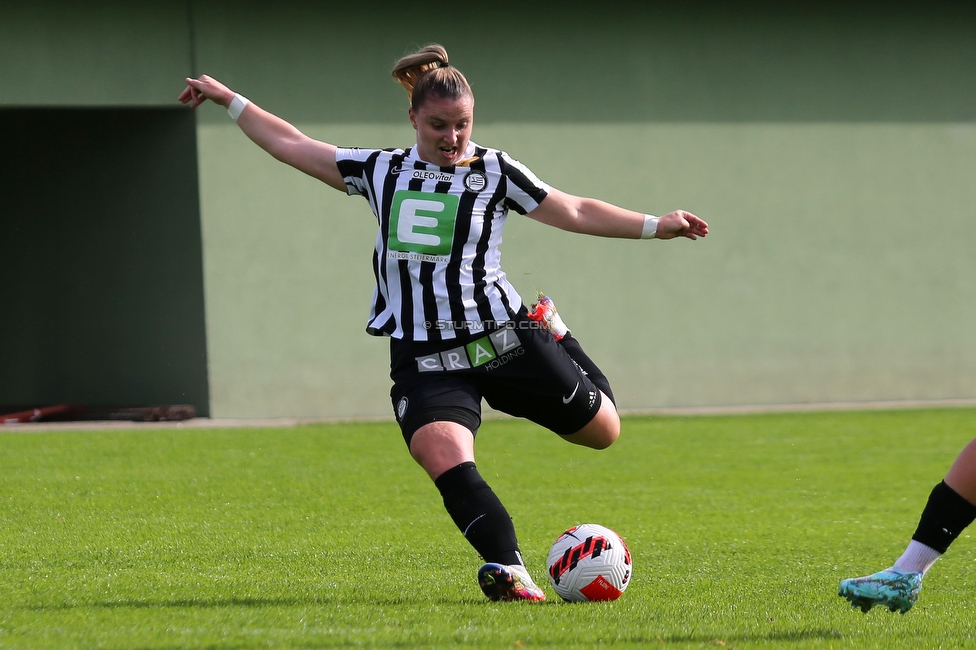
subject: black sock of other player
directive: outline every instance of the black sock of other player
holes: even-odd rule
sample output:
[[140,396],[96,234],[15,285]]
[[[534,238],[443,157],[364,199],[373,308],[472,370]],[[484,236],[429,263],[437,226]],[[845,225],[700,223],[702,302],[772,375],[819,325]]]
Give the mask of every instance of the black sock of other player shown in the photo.
[[494,492],[480,475],[474,462],[465,462],[446,471],[434,481],[443,498],[445,507],[455,524],[468,541],[486,562],[513,565],[523,565],[512,519]]
[[586,355],[577,339],[573,338],[572,334],[566,334],[559,342],[570,356],[587,375],[590,380],[615,404],[615,399],[608,379],[595,363]]
[[942,481],[932,490],[912,539],[921,543],[943,554],[963,530],[976,520],[976,506],[970,503]]

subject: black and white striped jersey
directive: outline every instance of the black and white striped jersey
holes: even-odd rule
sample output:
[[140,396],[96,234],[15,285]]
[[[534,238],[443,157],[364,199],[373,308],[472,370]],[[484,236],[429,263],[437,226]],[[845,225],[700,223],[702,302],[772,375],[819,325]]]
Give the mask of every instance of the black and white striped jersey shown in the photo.
[[350,195],[363,195],[368,201],[379,223],[372,265],[376,282],[367,328],[369,334],[420,341],[433,341],[457,338],[457,330],[480,332],[491,322],[508,322],[523,302],[500,268],[502,232],[509,208],[523,215],[536,208],[551,189],[524,166],[504,152],[470,143],[464,155],[477,157],[469,166],[441,167],[421,161],[412,149],[376,149],[338,148],[335,158]]

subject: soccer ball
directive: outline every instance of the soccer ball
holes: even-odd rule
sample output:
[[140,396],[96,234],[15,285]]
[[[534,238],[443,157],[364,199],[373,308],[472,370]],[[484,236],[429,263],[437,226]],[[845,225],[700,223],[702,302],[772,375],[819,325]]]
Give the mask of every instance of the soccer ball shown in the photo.
[[628,548],[624,542],[613,530],[597,524],[581,524],[569,529],[560,535],[551,547],[547,562],[549,579],[556,593],[565,600],[572,602],[605,601],[617,599],[629,584],[632,572],[632,559]]

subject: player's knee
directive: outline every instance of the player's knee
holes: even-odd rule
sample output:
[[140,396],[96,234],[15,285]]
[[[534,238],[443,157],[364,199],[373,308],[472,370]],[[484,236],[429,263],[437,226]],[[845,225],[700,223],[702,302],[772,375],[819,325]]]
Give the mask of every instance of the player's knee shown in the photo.
[[581,444],[591,448],[599,450],[608,448],[619,438],[620,430],[620,421],[616,410],[609,401],[605,400],[603,405],[598,413],[585,428],[576,434]]
[[594,446],[595,449],[605,449],[612,445],[619,437],[620,433],[620,424],[619,419],[614,412],[612,417],[607,418],[606,422],[602,424],[595,439],[596,444]]
[[474,462],[473,444],[474,436],[470,430],[459,424],[447,421],[430,423],[420,428],[413,434],[410,445],[410,452],[419,465],[424,468],[433,480],[444,472],[464,462]]
[[608,435],[593,439],[588,446],[593,449],[597,450],[601,450],[606,449],[611,446],[616,439],[617,438]]

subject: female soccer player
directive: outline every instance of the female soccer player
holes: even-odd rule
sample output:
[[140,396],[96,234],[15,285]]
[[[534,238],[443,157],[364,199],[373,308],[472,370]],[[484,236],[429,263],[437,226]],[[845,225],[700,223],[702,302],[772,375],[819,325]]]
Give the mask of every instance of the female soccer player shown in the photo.
[[976,438],[967,444],[959,454],[942,482],[934,487],[922,512],[918,526],[907,548],[892,567],[865,577],[845,579],[839,584],[839,595],[850,601],[853,607],[860,607],[865,613],[877,604],[905,614],[917,601],[923,577],[965,528],[976,519]]
[[608,380],[567,330],[549,298],[540,295],[530,312],[500,267],[501,232],[510,209],[546,224],[577,233],[620,238],[696,239],[708,233],[707,223],[682,209],[658,218],[553,189],[506,153],[471,142],[475,101],[469,84],[440,45],[430,45],[398,61],[392,76],[406,88],[410,104],[407,116],[416,132],[416,146],[403,149],[342,148],[307,137],[290,124],[265,111],[209,76],[189,80],[179,100],[194,107],[208,99],[226,108],[246,135],[269,154],[341,191],[365,197],[379,223],[372,263],[376,282],[367,328],[369,334],[391,337],[392,407],[410,452],[434,482],[453,521],[486,563],[479,571],[479,583],[490,600],[545,600],[545,596],[525,570],[511,517],[475,467],[474,440],[481,422],[481,398],[498,410],[534,421],[573,443],[597,449],[607,448],[619,435],[620,424]]

